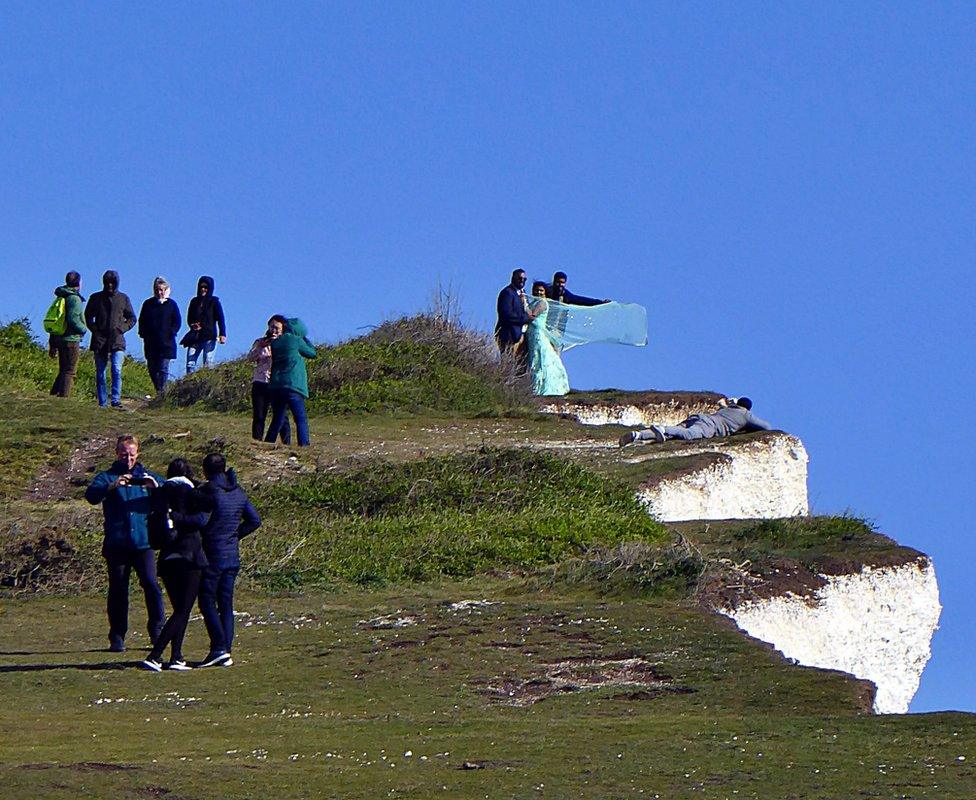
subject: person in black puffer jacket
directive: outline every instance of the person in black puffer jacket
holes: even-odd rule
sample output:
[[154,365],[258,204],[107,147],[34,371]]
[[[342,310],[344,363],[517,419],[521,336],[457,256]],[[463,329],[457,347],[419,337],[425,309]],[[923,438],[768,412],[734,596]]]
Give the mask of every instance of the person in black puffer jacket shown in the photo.
[[197,295],[191,299],[187,309],[187,323],[191,329],[182,337],[180,344],[187,347],[186,374],[191,374],[196,368],[198,360],[202,354],[204,367],[211,363],[217,343],[226,344],[226,328],[224,312],[219,298],[214,295],[214,279],[209,276],[201,276],[198,282]]
[[201,529],[209,520],[212,503],[192,482],[192,467],[185,459],[177,458],[168,465],[166,482],[153,492],[151,500],[156,511],[168,510],[173,526],[171,537],[160,549],[157,572],[161,577],[174,610],[155,640],[152,650],[142,664],[147,670],[158,671],[163,670],[162,655],[167,645],[171,645],[171,657],[165,668],[180,671],[190,669],[183,656],[182,646],[191,611],[198,595],[202,574],[208,563],[202,544]]
[[231,651],[234,633],[233,600],[235,581],[240,568],[239,540],[256,530],[261,524],[260,518],[244,491],[239,485],[233,469],[227,469],[224,455],[212,452],[204,458],[203,467],[208,482],[200,488],[211,499],[213,509],[209,520],[202,532],[204,548],[208,561],[200,587],[199,605],[210,639],[210,650],[201,667],[232,665]]

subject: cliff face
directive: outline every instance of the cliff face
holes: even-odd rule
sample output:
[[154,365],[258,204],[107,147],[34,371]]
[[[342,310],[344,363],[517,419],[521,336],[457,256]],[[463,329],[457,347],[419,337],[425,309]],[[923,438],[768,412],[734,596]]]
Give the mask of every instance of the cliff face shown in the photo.
[[874,568],[866,567],[856,574],[825,577],[827,583],[810,596],[788,595],[747,602],[720,611],[732,618],[741,629],[758,639],[771,643],[787,657],[800,664],[840,670],[873,682],[877,688],[873,709],[878,713],[905,713],[917,690],[923,670],[931,655],[930,643],[937,626],[941,609],[934,567],[928,558],[903,565]]
[[[851,564],[846,574],[820,574],[815,588],[800,590],[783,589],[777,596],[729,598],[717,610],[734,620],[745,633],[769,643],[799,664],[844,671],[873,682],[877,689],[873,709],[878,713],[904,713],[908,708],[930,654],[930,644],[941,610],[934,568],[929,558],[916,553],[916,557],[887,565]],[[661,521],[763,519],[804,516],[809,513],[807,490],[807,453],[799,438],[778,431],[690,443],[677,442],[635,446],[622,454],[623,460],[637,468],[646,463],[649,477],[636,492],[650,514]],[[591,392],[548,403],[543,410],[570,417],[588,425],[646,426],[651,423],[675,424],[691,414],[713,412],[720,395],[708,393],[647,393]],[[667,460],[669,469],[659,468]]]

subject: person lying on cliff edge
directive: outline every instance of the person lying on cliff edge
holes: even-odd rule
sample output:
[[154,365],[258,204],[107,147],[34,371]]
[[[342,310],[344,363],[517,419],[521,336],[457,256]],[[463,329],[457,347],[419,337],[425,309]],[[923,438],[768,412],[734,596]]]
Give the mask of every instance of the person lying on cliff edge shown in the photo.
[[747,396],[720,401],[720,410],[712,414],[694,414],[675,426],[667,426],[652,424],[649,428],[625,433],[619,439],[619,446],[622,447],[642,441],[653,441],[662,443],[669,439],[693,440],[727,436],[735,434],[764,430],[771,430],[771,424],[751,414],[752,402]]

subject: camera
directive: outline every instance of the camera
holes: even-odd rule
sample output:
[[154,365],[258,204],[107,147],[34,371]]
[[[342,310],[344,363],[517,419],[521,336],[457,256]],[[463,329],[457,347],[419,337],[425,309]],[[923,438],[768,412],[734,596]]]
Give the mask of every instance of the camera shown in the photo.
[[147,483],[149,479],[144,467],[140,464],[137,464],[131,472],[130,485],[143,485]]

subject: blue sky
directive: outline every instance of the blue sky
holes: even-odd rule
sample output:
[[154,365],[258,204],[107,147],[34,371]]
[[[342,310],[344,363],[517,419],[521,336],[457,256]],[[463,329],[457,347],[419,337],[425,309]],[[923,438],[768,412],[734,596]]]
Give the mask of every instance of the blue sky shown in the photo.
[[576,291],[641,303],[649,309],[650,345],[644,349],[592,345],[566,355],[573,386],[712,390],[753,396],[758,414],[803,438],[811,455],[810,496],[816,513],[851,511],[874,519],[882,531],[935,557],[945,610],[914,710],[976,709],[976,685],[971,679],[976,601],[969,589],[976,550],[968,507],[973,485],[972,363],[976,110],[976,8],[965,3],[597,4],[545,3],[154,4],[100,3],[3,4],[0,49],[0,318],[41,317],[66,269],[79,269],[91,291],[106,267],[116,268],[135,305],[150,294],[154,275],[166,275],[184,308],[199,274],[212,275],[228,313],[230,339],[220,356],[240,354],[275,312],[301,315],[321,342],[345,338],[382,319],[425,306],[438,283],[453,285],[469,323],[491,327],[495,295],[516,265],[541,279],[562,268]]

